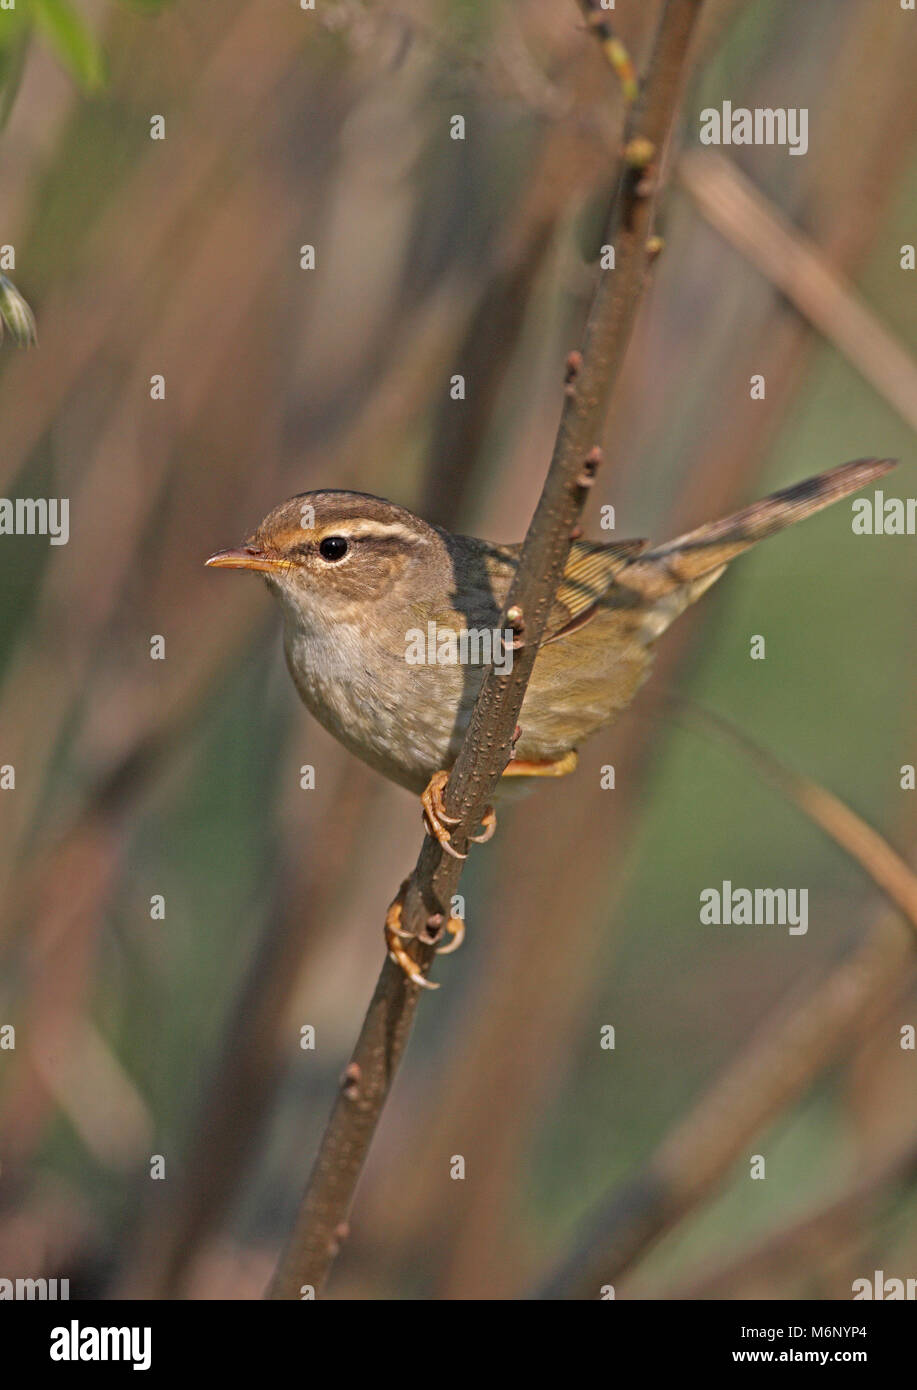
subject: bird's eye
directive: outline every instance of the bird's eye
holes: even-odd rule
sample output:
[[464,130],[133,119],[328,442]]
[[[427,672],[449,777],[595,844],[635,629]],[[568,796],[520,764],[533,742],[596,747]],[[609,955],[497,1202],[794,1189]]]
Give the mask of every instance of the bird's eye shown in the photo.
[[347,553],[349,546],[348,540],[341,536],[328,536],[321,541],[318,548],[323,559],[331,562],[340,560]]

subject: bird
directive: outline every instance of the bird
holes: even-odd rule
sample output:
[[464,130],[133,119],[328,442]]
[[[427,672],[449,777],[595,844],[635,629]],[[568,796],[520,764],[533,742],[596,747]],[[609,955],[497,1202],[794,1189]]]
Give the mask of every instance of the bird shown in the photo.
[[[329,488],[298,494],[273,509],[242,546],[213,553],[206,565],[259,573],[281,604],[286,662],[300,698],[314,717],[351,752],[390,780],[421,796],[425,825],[447,852],[464,858],[453,846],[441,792],[462,743],[487,666],[484,641],[461,643],[461,634],[495,634],[488,655],[501,654],[499,622],[522,549],[521,544],[499,544],[431,525],[406,508],[368,493]],[[675,619],[717,582],[731,561],[753,545],[870,484],[893,468],[897,460],[868,458],[839,465],[660,545],[641,540],[573,541],[529,678],[506,778],[560,777],[575,770],[579,745],[626,710],[651,670],[654,645]],[[397,954],[395,917],[385,939],[405,970],[422,982],[406,953]],[[476,840],[490,839],[496,822],[489,807]]]

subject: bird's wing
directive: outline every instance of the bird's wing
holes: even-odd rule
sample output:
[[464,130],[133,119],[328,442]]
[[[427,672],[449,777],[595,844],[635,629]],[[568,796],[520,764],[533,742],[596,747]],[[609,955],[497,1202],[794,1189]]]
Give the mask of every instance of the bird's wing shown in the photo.
[[605,596],[615,577],[628,562],[643,551],[649,543],[645,540],[628,540],[604,545],[577,541],[572,545],[562,578],[558,587],[542,640],[542,646],[564,637],[584,626],[596,614],[598,601]]
[[[627,540],[605,544],[575,541],[571,546],[566,565],[553,602],[542,639],[542,645],[562,638],[579,629],[595,615],[597,605],[606,595],[623,568],[647,548],[646,540]],[[485,626],[495,618],[494,607],[500,608],[505,601],[521,555],[522,545],[499,545],[464,537],[452,539],[462,544],[463,584],[463,611],[470,626]]]

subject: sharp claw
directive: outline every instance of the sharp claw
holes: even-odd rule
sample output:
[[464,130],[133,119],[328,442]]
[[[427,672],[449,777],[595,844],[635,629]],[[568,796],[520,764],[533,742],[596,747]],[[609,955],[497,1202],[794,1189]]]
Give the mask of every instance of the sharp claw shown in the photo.
[[452,857],[462,861],[468,859],[468,854],[456,851],[448,841],[440,841],[443,850]]
[[429,980],[417,971],[409,956],[403,951],[390,948],[388,953],[391,960],[400,967],[409,981],[418,986],[434,991],[440,987],[438,983]]
[[441,956],[451,954],[461,946],[465,935],[465,925],[463,920],[458,918],[450,918],[446,930],[452,935],[453,939],[448,945],[438,948],[437,954]]
[[483,844],[488,842],[493,836],[496,830],[497,824],[496,815],[492,806],[489,806],[486,810],[482,819],[483,833],[469,837],[474,843]]
[[425,808],[423,817],[425,826],[429,834],[434,837],[446,853],[459,860],[463,860],[468,857],[467,853],[461,853],[454,849],[451,843],[448,832],[442,824]]

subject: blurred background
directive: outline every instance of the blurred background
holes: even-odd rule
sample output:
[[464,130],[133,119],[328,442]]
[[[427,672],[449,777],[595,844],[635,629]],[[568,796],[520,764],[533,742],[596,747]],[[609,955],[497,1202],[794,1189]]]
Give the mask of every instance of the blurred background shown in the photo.
[[[0,1277],[70,1277],[72,1296],[259,1298],[274,1266],[382,961],[382,915],[422,840],[418,803],[343,752],[300,707],[282,660],[279,614],[260,582],[204,570],[206,555],[239,541],[288,494],[327,485],[377,492],[445,525],[503,541],[523,536],[550,460],[566,353],[579,342],[625,109],[619,86],[573,0],[321,0],[313,13],[288,1],[22,0],[0,15],[0,244],[16,248],[8,276],[36,313],[40,347],[0,346],[0,465],[6,497],[70,497],[70,544],[10,535],[0,542],[0,762],[16,771],[0,798]],[[709,742],[674,719],[661,698],[676,691],[726,716],[791,766],[835,791],[910,858],[917,847],[917,815],[899,769],[917,760],[914,537],[853,536],[845,502],[747,555],[663,643],[652,682],[617,728],[581,749],[579,772],[506,810],[496,840],[468,860],[466,946],[441,966],[378,1132],[328,1294],[343,1299],[596,1296],[577,1249],[608,1239],[600,1271],[621,1297],[849,1298],[853,1278],[917,1274],[917,1065],[900,1032],[917,1021],[913,937],[864,873],[726,743]],[[617,535],[663,538],[858,455],[899,456],[885,493],[913,497],[917,392],[915,281],[900,260],[917,227],[917,18],[881,0],[706,0],[662,213],[664,244],[606,432],[606,461],[585,522],[596,537],[601,506],[615,506]],[[809,887],[809,933],[699,925],[698,893],[720,883]],[[699,110],[722,103],[809,109],[809,151],[698,145]],[[619,0],[613,23],[641,66],[659,6]],[[767,660],[749,660],[751,635],[766,635]],[[453,374],[466,376],[467,400],[450,399]],[[452,115],[465,116],[465,140],[448,138]],[[751,375],[765,376],[765,400],[750,399]]]

